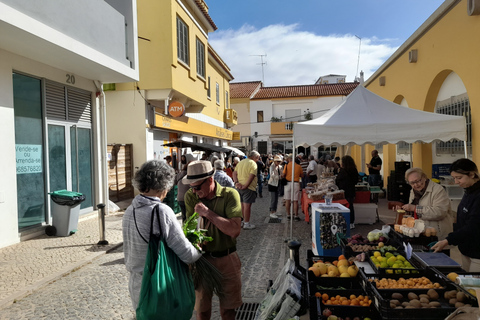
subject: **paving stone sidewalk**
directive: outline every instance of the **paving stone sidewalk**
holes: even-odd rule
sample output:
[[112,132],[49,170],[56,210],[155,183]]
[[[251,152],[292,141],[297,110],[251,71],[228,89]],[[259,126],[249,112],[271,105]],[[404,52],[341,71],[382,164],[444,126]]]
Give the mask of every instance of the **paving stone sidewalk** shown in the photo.
[[122,244],[122,214],[114,214],[106,216],[106,228],[105,237],[109,244],[104,246],[97,245],[100,238],[98,216],[96,212],[80,218],[77,233],[67,237],[51,237],[44,235],[0,249],[0,309],[6,306],[57,279],[79,268],[100,256]]

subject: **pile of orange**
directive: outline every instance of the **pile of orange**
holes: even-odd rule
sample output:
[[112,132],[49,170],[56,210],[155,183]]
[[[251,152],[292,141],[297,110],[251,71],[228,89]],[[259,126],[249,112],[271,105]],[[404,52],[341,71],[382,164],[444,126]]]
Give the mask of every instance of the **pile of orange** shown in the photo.
[[357,296],[353,294],[349,296],[349,298],[338,295],[330,297],[325,293],[315,292],[315,296],[322,299],[323,304],[328,305],[333,305],[356,306],[370,306],[372,300],[367,296],[359,295]]
[[373,279],[375,280],[370,279],[371,282],[375,282],[377,288],[380,289],[412,288],[416,289],[417,288],[435,288],[433,289],[441,288],[441,286],[438,282],[432,283],[429,279],[425,277],[419,278],[407,278],[409,279],[399,278],[398,280],[387,278],[377,279]]

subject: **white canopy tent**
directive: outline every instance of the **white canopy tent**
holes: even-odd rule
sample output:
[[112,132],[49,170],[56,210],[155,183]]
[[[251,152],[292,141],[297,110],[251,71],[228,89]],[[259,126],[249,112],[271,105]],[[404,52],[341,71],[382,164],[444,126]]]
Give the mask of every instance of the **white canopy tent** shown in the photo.
[[417,110],[402,106],[387,100],[375,94],[364,87],[360,85],[349,94],[345,100],[316,119],[295,124],[293,130],[293,146],[300,146],[342,145],[387,144],[395,144],[402,141],[409,143],[422,142],[429,143],[435,141],[447,141],[454,139],[464,141],[466,154],[466,124],[464,116],[451,116]]
[[466,125],[464,116],[451,116],[416,110],[393,103],[375,94],[362,86],[358,86],[345,100],[318,118],[295,124],[293,135],[296,146],[344,145],[383,144],[395,144],[402,141],[409,143],[422,142],[429,143],[435,141],[448,141],[452,139],[466,141]]

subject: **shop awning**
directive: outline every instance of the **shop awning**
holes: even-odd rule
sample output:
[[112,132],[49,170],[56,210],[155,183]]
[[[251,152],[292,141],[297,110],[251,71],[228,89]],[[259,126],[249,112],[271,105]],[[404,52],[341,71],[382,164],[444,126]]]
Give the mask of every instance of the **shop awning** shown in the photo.
[[193,152],[194,151],[205,151],[218,152],[218,153],[222,152],[228,154],[232,152],[233,150],[211,144],[205,143],[198,143],[185,141],[181,140],[177,140],[177,141],[172,142],[162,145],[168,147],[187,148],[191,148]]

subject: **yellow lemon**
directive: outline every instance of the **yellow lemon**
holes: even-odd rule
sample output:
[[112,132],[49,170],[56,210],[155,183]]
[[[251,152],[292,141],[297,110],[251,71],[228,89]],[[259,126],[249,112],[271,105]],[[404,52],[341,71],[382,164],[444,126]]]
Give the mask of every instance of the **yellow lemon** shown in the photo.
[[349,264],[348,260],[339,260],[337,266],[338,267],[343,266],[347,266],[348,268]]
[[455,282],[458,276],[458,274],[454,272],[452,272],[447,275],[448,279],[449,279],[453,282]]
[[350,266],[349,266],[347,270],[348,274],[352,277],[355,277],[357,275],[358,271],[358,267],[354,265]]
[[317,278],[318,277],[321,275],[320,269],[317,267],[313,266],[308,269],[308,270],[313,272]]
[[380,258],[381,254],[379,251],[375,251],[374,254],[374,256],[378,258],[379,256]]
[[342,273],[341,273],[340,277],[348,277],[349,279],[350,275],[350,274],[346,272]]
[[340,274],[348,272],[348,267],[346,266],[342,266],[344,265],[338,267],[338,269]]

